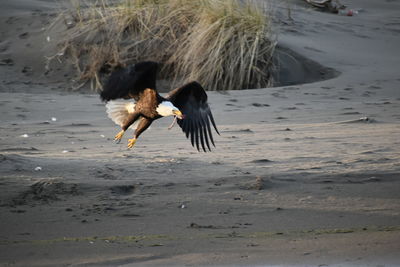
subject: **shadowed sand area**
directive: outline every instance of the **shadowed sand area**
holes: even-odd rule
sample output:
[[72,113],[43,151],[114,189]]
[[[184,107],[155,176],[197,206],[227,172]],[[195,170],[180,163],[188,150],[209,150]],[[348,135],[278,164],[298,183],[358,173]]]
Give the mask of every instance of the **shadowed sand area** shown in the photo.
[[400,176],[400,85],[398,49],[400,42],[400,3],[396,1],[353,1],[346,3],[350,8],[363,8],[356,17],[348,17],[318,12],[297,1],[290,1],[292,21],[286,21],[287,4],[273,3],[280,21],[277,25],[280,45],[341,74],[334,78],[312,83],[287,85],[273,88],[209,93],[209,101],[222,136],[215,137],[217,147],[210,153],[197,153],[178,127],[166,130],[172,119],[160,119],[141,137],[133,150],[126,150],[126,138],[119,145],[111,141],[119,128],[106,117],[104,105],[96,94],[71,92],[71,73],[45,77],[42,57],[47,35],[42,28],[47,26],[56,6],[52,1],[36,1],[26,5],[21,1],[13,1],[0,12],[0,233],[0,266],[92,265],[97,266],[175,265],[346,266],[400,266]]

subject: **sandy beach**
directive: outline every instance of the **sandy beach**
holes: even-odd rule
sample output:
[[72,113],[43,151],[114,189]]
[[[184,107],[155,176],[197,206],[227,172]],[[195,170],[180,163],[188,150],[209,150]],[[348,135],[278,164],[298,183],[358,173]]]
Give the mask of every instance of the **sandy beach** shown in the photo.
[[[359,12],[352,17],[317,11],[301,1],[290,0],[291,20],[287,15],[287,3],[273,2],[279,45],[300,55],[302,60],[295,60],[283,50],[281,78],[287,81],[287,85],[272,88],[217,92],[208,92],[209,102],[221,135],[215,136],[216,148],[210,153],[197,153],[178,126],[168,130],[173,118],[164,118],[156,122],[140,138],[132,151],[126,148],[126,138],[118,145],[112,141],[119,128],[106,116],[104,104],[96,93],[85,90],[73,91],[73,74],[62,70],[46,73],[45,58],[54,39],[47,29],[60,6],[51,0],[19,1],[1,4],[0,18],[0,266],[316,266],[400,266],[400,80],[399,66],[400,26],[400,2],[395,0],[377,1],[349,1],[343,4]],[[331,79],[322,80],[327,74]]]

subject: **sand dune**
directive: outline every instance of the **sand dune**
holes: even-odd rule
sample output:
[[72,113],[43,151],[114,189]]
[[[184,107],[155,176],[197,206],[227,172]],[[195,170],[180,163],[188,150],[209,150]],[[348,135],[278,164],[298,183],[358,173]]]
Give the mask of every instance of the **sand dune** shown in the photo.
[[[126,149],[126,138],[119,145],[111,141],[119,128],[106,117],[104,105],[96,94],[88,92],[71,92],[73,74],[57,72],[46,76],[43,61],[48,34],[45,30],[58,6],[55,2],[36,0],[27,5],[23,0],[3,4],[0,14],[1,31],[0,48],[0,189],[0,264],[6,266],[92,265],[96,266],[125,265],[195,265],[330,266],[399,266],[400,241],[400,138],[400,79],[398,71],[400,36],[400,5],[397,1],[367,2],[358,0],[345,3],[349,8],[362,9],[356,16],[350,17],[324,13],[310,8],[301,1],[290,1],[292,21],[287,19],[287,4],[273,3],[279,20],[276,24],[281,45],[340,74],[334,78],[317,82],[261,89],[209,93],[209,100],[221,134],[215,138],[217,147],[210,153],[197,153],[178,127],[168,130],[171,119],[161,119],[143,134],[133,150]],[[291,77],[308,82],[304,75],[295,72]]]

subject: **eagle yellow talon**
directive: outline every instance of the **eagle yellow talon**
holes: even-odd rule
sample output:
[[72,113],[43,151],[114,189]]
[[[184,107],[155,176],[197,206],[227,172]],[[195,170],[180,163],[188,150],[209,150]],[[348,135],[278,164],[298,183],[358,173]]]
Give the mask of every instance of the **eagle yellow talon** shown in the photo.
[[131,138],[133,139],[128,139],[128,148],[131,149],[135,144],[137,139],[135,138]]
[[123,131],[121,131],[115,136],[114,141],[118,143],[119,143],[125,132],[126,131],[121,130]]

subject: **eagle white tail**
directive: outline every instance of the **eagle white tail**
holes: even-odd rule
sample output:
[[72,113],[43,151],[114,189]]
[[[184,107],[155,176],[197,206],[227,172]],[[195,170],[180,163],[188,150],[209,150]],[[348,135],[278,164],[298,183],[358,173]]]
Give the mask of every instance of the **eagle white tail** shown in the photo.
[[[113,122],[122,127],[123,124],[128,116],[134,112],[135,104],[130,100],[113,100],[106,103],[106,111],[108,115],[108,116]],[[133,126],[132,124],[131,127]]]

